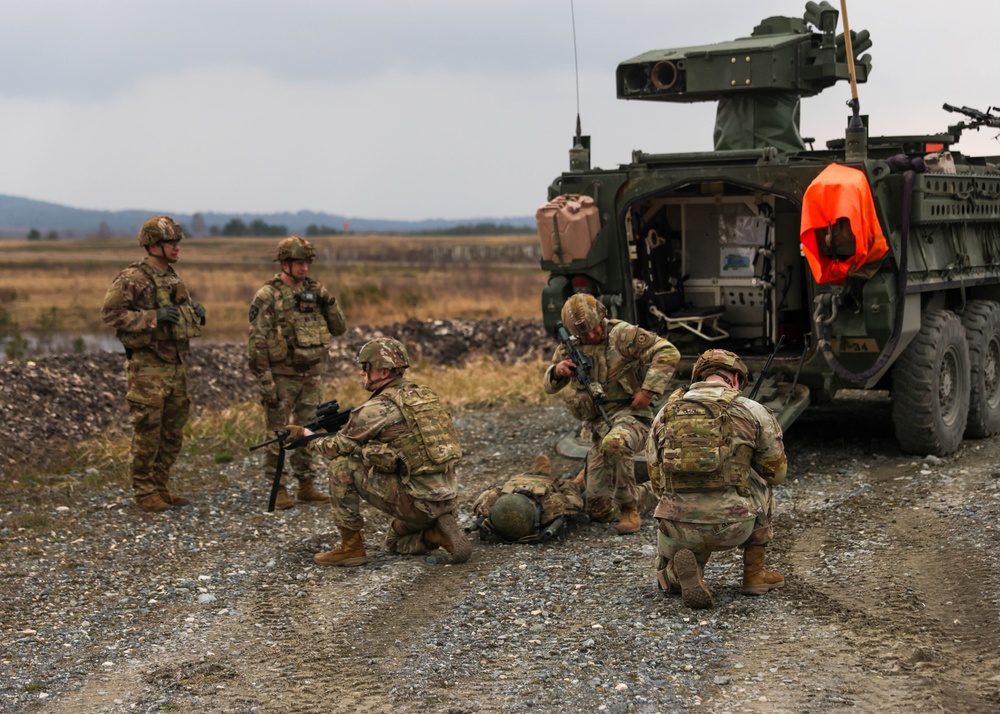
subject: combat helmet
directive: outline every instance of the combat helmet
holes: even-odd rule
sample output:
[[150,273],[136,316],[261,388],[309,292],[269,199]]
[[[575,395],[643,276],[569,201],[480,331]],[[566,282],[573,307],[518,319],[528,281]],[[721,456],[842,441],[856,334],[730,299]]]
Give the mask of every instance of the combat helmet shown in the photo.
[[183,237],[183,229],[171,218],[167,216],[155,216],[146,220],[143,224],[138,235],[139,246],[150,247],[165,241],[180,241]]
[[742,383],[748,382],[752,377],[747,366],[739,356],[730,351],[719,349],[709,349],[701,354],[693,367],[691,379],[693,383],[713,374],[717,368],[740,374]]
[[311,262],[315,259],[315,249],[311,242],[298,236],[290,236],[283,239],[279,242],[274,262],[295,261],[301,260]]
[[593,330],[602,324],[607,315],[607,309],[605,305],[592,295],[587,293],[576,293],[569,298],[563,306],[561,313],[561,321],[571,335],[579,337]]
[[499,496],[489,513],[489,522],[492,529],[498,536],[508,541],[517,541],[535,534],[538,529],[538,512],[536,504],[532,499],[522,493],[510,493]]
[[377,369],[395,369],[406,368],[410,366],[408,355],[405,346],[399,341],[390,337],[380,337],[369,341],[360,348],[357,358],[358,363],[362,365],[369,365]]

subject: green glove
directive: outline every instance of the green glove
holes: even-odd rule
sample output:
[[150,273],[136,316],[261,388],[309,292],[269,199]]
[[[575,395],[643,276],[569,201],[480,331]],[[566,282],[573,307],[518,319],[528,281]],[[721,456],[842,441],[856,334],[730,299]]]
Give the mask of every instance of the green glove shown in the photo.
[[206,325],[206,310],[202,304],[198,303],[192,303],[192,308],[195,314],[199,319],[202,326]]
[[167,306],[156,309],[157,324],[171,323],[174,324],[178,323],[180,317],[180,313],[178,308],[174,306]]

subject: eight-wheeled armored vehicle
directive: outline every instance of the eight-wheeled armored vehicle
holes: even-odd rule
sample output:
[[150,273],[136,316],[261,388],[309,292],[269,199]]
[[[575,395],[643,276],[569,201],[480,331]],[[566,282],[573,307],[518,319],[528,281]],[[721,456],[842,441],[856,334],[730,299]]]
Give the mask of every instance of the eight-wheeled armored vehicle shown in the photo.
[[[575,291],[591,292],[606,304],[610,314],[667,335],[684,355],[680,375],[705,348],[720,347],[736,351],[756,371],[782,340],[757,400],[774,410],[785,428],[810,404],[832,398],[839,389],[890,389],[896,437],[905,452],[942,455],[954,451],[965,437],[985,437],[1000,429],[1000,157],[970,157],[954,149],[964,130],[1000,126],[995,112],[944,106],[962,117],[941,134],[869,137],[857,99],[856,82],[866,82],[871,69],[868,32],[837,33],[839,12],[827,3],[808,2],[804,17],[769,17],[748,37],[712,45],[647,52],[619,64],[615,76],[620,99],[671,102],[717,101],[713,151],[663,154],[634,151],[630,162],[608,170],[590,167],[590,138],[577,130],[570,153],[570,168],[548,187],[548,203],[537,211],[543,268],[551,274],[541,297],[545,325],[553,334],[565,299]],[[844,135],[814,150],[799,132],[799,102],[843,80],[851,80],[853,113]]]

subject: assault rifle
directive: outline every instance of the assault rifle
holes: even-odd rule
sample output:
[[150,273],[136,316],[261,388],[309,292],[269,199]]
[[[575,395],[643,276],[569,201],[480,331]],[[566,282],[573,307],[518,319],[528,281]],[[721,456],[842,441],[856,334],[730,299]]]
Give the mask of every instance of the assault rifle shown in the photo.
[[757,377],[754,387],[747,398],[754,401],[763,383],[763,380],[773,360],[781,346],[784,340],[784,335],[781,335],[778,340],[773,351],[768,357],[764,366]]
[[561,322],[557,322],[556,327],[557,336],[566,348],[568,359],[575,363],[574,377],[594,403],[598,411],[608,427],[612,428],[612,423],[604,407],[605,399],[603,395],[595,395],[592,386],[593,382],[591,375],[593,368],[593,359],[581,351],[574,345],[568,332]]
[[315,432],[311,435],[304,437],[289,444],[284,443],[290,434],[288,429],[280,428],[274,430],[276,437],[249,447],[248,451],[254,451],[275,443],[279,444],[278,460],[270,494],[268,506],[268,512],[273,512],[280,484],[281,475],[283,471],[286,449],[298,448],[315,439],[332,435],[339,431],[347,422],[354,407],[341,410],[336,399],[322,403],[318,406],[316,412],[316,418],[302,425],[306,429]]

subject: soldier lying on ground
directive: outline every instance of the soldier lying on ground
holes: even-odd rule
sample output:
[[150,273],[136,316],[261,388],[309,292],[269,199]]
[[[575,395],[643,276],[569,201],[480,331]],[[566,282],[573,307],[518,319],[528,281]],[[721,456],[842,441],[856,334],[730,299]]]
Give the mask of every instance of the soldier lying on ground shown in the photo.
[[[483,492],[474,503],[473,512],[481,540],[489,542],[518,543],[532,543],[558,537],[571,520],[582,514],[585,506],[584,469],[572,479],[561,479],[552,475],[551,461],[545,454],[538,454],[530,471],[516,476]],[[637,485],[638,512],[645,515],[652,513],[658,499],[650,482]]]

